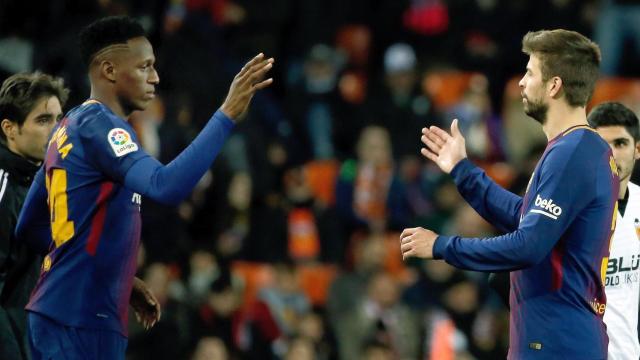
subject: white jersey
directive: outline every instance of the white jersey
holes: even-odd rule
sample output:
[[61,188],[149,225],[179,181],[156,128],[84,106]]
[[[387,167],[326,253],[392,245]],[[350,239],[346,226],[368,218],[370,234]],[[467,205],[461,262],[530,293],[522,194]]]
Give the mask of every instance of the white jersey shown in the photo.
[[640,356],[640,347],[637,328],[640,291],[640,187],[629,182],[628,187],[629,196],[625,211],[624,216],[618,215],[616,227],[613,237],[605,282],[605,289],[607,300],[607,305],[604,317],[609,339],[608,358],[614,360],[629,359],[638,360]]

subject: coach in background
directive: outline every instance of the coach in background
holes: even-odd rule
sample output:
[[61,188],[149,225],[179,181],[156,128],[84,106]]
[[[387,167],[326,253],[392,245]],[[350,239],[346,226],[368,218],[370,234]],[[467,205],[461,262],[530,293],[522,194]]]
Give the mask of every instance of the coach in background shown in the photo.
[[5,81],[0,89],[0,279],[0,359],[29,359],[26,329],[26,315],[24,307],[38,278],[41,256],[23,244],[17,244],[13,235],[19,213],[34,176],[44,158],[46,145],[51,130],[62,115],[62,108],[68,97],[69,90],[64,87],[62,79],[37,72],[13,75]]
[[607,309],[604,315],[604,319],[609,339],[608,360],[636,360],[640,358],[640,345],[638,339],[638,306],[640,294],[640,187],[630,181],[635,162],[640,156],[640,126],[638,118],[631,110],[618,103],[604,103],[593,109],[586,120],[590,123],[611,147],[619,173],[620,183],[616,226],[611,245],[605,280],[605,291],[607,298]]

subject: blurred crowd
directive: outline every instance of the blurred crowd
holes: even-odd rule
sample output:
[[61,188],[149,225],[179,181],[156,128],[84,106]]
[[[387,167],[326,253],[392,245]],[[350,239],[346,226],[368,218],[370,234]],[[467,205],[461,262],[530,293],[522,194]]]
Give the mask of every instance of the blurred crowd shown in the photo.
[[276,59],[273,88],[257,95],[245,120],[236,128],[221,154],[187,201],[174,209],[143,199],[143,242],[138,275],[146,281],[163,305],[163,319],[149,332],[131,319],[128,359],[489,359],[504,358],[508,341],[508,312],[486,283],[486,274],[459,271],[441,261],[403,263],[399,249],[398,233],[407,227],[422,226],[441,233],[476,237],[493,235],[496,231],[464,203],[450,179],[419,155],[421,127],[435,125],[447,129],[454,118],[459,119],[469,155],[498,183],[516,193],[522,193],[547,141],[538,125],[524,115],[517,82],[527,62],[519,44],[526,31],[561,27],[579,31],[599,42],[603,53],[603,78],[593,102],[614,98],[640,112],[640,68],[640,1],[516,0],[41,0],[27,1],[0,1],[0,81],[13,73],[38,69],[64,78],[71,91],[70,107],[78,104],[89,96],[88,81],[77,50],[76,36],[83,26],[104,15],[128,14],[142,21],[155,48],[160,79],[159,94],[147,111],[134,114],[130,119],[145,149],[164,163],[170,161],[186,146],[221,103],[233,76],[247,59],[260,52]]

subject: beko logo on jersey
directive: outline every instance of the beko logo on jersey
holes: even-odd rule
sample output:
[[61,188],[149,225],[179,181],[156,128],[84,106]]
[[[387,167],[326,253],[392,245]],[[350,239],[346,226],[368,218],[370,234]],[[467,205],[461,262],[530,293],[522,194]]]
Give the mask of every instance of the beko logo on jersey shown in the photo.
[[552,199],[543,199],[537,193],[534,205],[542,209],[535,209],[531,210],[531,212],[540,214],[544,215],[553,219],[557,219],[562,213],[562,208],[554,203]]
[[110,130],[107,137],[108,141],[114,152],[117,157],[119,157],[138,150],[138,147],[136,143],[132,141],[130,134],[125,130],[121,128],[115,128]]

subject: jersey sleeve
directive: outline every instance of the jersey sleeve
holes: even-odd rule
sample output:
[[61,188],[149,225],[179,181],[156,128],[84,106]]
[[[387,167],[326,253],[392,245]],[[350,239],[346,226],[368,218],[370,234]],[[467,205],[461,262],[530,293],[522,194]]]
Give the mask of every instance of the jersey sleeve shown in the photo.
[[47,201],[47,194],[44,177],[44,171],[41,167],[36,175],[32,184],[27,194],[17,222],[15,234],[17,241],[23,241],[33,250],[38,253],[43,255],[47,253],[52,242],[51,228],[50,223],[50,216]]
[[163,165],[150,156],[143,158],[133,164],[127,173],[124,184],[127,188],[165,204],[176,205],[189,194],[199,180],[209,168],[217,156],[234,126],[233,122],[219,109],[212,117],[191,144],[186,148],[173,160],[168,165]]
[[519,218],[519,214],[522,204],[522,198],[504,189],[487,176],[483,170],[476,166],[469,159],[462,159],[454,168],[451,173],[458,190],[463,197],[483,218],[503,232],[511,232],[518,228]]
[[574,156],[576,150],[569,146],[558,146],[549,152],[540,168],[540,177],[536,189],[529,189],[532,193],[529,197],[533,203],[528,208],[516,230],[505,235],[489,238],[464,238],[457,236],[439,236],[434,245],[434,258],[441,259],[459,268],[480,271],[509,271],[530,267],[542,261],[549,253],[576,217],[587,205],[593,197],[595,176],[584,176],[589,173],[590,166],[584,157]]
[[137,161],[143,158],[150,157],[142,148],[133,129],[128,123],[114,115],[109,114],[104,112],[100,112],[93,118],[82,123],[79,128],[79,132],[83,147],[86,151],[88,161],[91,161],[96,168],[116,182],[123,183],[126,175],[130,167]]

